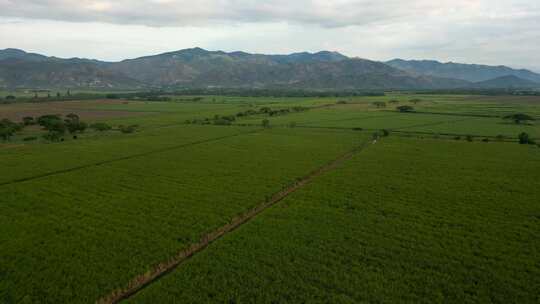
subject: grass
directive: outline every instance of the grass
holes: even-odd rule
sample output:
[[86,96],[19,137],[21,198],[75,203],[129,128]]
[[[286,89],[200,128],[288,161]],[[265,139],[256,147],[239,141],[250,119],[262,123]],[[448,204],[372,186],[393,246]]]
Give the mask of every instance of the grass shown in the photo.
[[456,143],[452,142],[388,138],[369,148],[339,169],[327,174],[197,256],[154,284],[149,286],[128,302],[133,303],[177,302],[222,303],[256,302],[261,303],[293,302],[326,303],[391,302],[530,303],[538,302],[540,278],[539,252],[540,206],[538,202],[540,183],[540,153],[532,147],[507,144]]

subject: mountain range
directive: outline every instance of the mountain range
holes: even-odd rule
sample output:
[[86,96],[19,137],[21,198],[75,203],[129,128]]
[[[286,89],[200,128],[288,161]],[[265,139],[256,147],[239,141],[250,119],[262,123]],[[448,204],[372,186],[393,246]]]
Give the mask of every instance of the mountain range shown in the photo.
[[84,88],[109,89],[189,88],[282,88],[332,90],[383,90],[478,88],[540,88],[540,75],[527,70],[517,70],[502,66],[470,65],[432,61],[407,61],[399,59],[383,62],[348,57],[336,52],[298,53],[287,55],[267,55],[236,52],[209,51],[199,48],[183,50],[116,62],[107,62],[78,58],[64,59],[31,53],[16,49],[0,50],[0,87],[9,88]]

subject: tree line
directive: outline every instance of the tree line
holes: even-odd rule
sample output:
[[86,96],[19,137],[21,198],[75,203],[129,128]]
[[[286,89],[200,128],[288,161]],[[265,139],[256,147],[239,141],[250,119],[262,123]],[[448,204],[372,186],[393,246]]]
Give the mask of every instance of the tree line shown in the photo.
[[219,125],[230,125],[235,122],[239,118],[241,118],[256,115],[266,115],[272,117],[294,113],[307,111],[311,108],[307,107],[295,106],[294,107],[282,108],[278,108],[262,107],[258,109],[251,109],[234,114],[230,115],[215,115],[211,118],[198,119],[188,120],[185,121],[186,124]]
[[[81,120],[77,114],[71,113],[64,117],[58,114],[49,114],[37,117],[27,116],[22,118],[22,122],[14,122],[8,119],[4,119],[0,120],[0,138],[4,141],[9,141],[16,133],[22,131],[25,127],[37,125],[47,132],[42,136],[45,140],[55,142],[64,141],[65,135],[70,135],[74,139],[78,139],[78,135],[83,133],[88,129],[93,129],[94,131],[103,132],[113,130],[112,126],[104,122],[100,122],[89,124]],[[138,125],[120,125],[116,129],[125,134],[137,132]],[[34,135],[23,139],[25,141],[38,140]]]
[[59,91],[54,93],[50,91],[45,90],[43,91],[34,91],[33,96],[16,96],[12,94],[7,95],[2,100],[0,97],[0,104],[11,104],[17,102],[33,102],[37,103],[42,102],[61,101],[82,100],[87,100],[103,98],[107,95],[99,93],[73,93],[69,90],[62,92]]

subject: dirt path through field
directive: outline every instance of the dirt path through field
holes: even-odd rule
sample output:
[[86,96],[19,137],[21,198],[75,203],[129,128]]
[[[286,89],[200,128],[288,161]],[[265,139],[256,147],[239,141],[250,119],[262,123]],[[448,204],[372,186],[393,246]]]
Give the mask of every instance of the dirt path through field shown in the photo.
[[288,187],[268,198],[257,206],[233,218],[229,223],[202,237],[198,243],[193,244],[189,247],[179,252],[169,260],[154,266],[151,270],[132,279],[124,288],[116,290],[98,300],[96,303],[101,304],[117,303],[130,297],[142,289],[173,270],[182,263],[206,248],[212,243],[246,223],[265,210],[279,202],[292,193],[307,185],[317,177],[325,173],[334,169],[344,162],[370,145],[376,143],[376,141],[367,141],[359,146],[328,163],[311,172]]

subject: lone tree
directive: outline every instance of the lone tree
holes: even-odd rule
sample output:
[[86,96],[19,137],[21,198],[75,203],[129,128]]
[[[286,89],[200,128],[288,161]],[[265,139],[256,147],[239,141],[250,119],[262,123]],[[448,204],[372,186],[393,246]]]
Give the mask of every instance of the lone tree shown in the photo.
[[525,121],[533,121],[536,119],[526,114],[521,113],[517,113],[517,114],[508,115],[504,117],[503,118],[507,120],[513,120],[516,124],[520,124]]
[[16,132],[21,130],[22,126],[8,119],[4,119],[0,120],[0,138],[1,138],[5,141],[10,139]]
[[270,126],[270,121],[268,119],[264,119],[262,122],[262,126],[265,128],[269,128]]
[[404,105],[402,106],[400,106],[396,108],[398,111],[403,113],[412,112],[414,111],[414,108],[412,106]]
[[67,129],[66,124],[59,115],[44,115],[37,119],[38,124],[48,131],[44,138],[51,141],[57,141],[61,140],[61,138],[65,133]]
[[35,124],[34,118],[30,116],[26,116],[25,118],[24,116],[22,120],[24,125],[26,126]]
[[0,138],[4,141],[6,141],[10,139],[14,134],[15,133],[13,129],[9,128],[1,127],[0,125]]
[[518,137],[520,145],[521,144],[534,144],[534,141],[529,137],[528,133],[523,132],[521,133],[520,133]]
[[87,127],[87,123],[80,121],[80,120],[79,116],[73,113],[66,115],[65,123],[66,127],[70,134],[74,134],[78,132],[82,132],[81,133],[85,131]]

